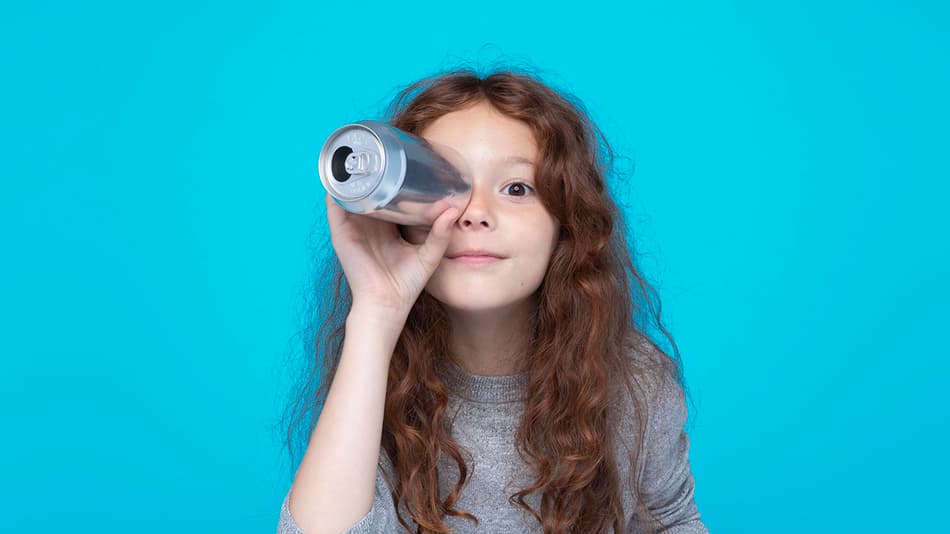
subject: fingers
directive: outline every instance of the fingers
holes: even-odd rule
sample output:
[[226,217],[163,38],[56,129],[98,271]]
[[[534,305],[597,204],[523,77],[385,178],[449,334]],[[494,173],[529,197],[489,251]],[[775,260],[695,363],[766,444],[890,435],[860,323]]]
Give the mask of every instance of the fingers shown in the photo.
[[344,210],[334,201],[328,192],[325,196],[326,212],[328,221],[332,227],[339,226],[344,220],[346,214]]
[[425,264],[431,269],[435,269],[441,261],[450,240],[451,232],[451,227],[460,215],[459,209],[454,208],[450,208],[446,210],[434,221],[430,231],[419,251],[420,256]]
[[428,220],[433,220],[437,219],[438,215],[444,213],[446,209],[450,207],[449,203],[444,200],[439,200],[431,204],[430,204],[424,208],[423,213],[424,218]]

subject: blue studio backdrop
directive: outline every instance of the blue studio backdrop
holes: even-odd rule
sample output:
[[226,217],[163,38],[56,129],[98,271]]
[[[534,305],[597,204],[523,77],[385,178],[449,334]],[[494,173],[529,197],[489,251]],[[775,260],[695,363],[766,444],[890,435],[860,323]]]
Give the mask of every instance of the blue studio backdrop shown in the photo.
[[323,192],[316,171],[317,151],[328,133],[346,122],[379,117],[398,87],[453,66],[531,65],[550,84],[580,98],[617,153],[624,180],[613,183],[633,228],[645,273],[660,293],[664,319],[678,344],[694,404],[688,428],[698,508],[713,533],[939,532],[947,499],[948,245],[948,12],[943,2],[689,1],[560,4],[487,1],[476,3],[415,2],[17,2],[0,7],[0,356],[0,397],[5,435],[0,442],[0,532],[272,532],[292,475],[276,426],[290,388],[285,355],[293,350],[302,293],[313,270],[311,241],[325,239]]

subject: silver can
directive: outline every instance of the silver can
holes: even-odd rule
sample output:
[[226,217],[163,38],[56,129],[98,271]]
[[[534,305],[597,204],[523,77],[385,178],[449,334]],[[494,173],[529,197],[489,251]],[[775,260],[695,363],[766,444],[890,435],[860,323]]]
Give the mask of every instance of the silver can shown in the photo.
[[361,214],[407,226],[430,226],[442,211],[450,206],[458,208],[461,214],[471,198],[471,177],[461,156],[451,148],[433,143],[382,122],[366,120],[341,126],[326,139],[319,156],[318,169],[322,183],[336,203],[349,212]]

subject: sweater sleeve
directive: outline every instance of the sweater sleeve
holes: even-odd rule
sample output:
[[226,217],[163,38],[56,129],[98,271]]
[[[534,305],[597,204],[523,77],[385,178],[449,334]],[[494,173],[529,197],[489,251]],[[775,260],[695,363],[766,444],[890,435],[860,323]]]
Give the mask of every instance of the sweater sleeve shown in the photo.
[[[374,499],[370,511],[342,533],[344,534],[396,533],[400,525],[397,519],[390,486],[385,478],[382,464],[377,470]],[[278,534],[303,534],[290,513],[289,504],[292,489],[287,492],[282,503],[277,531]]]
[[694,482],[688,459],[689,439],[684,427],[688,413],[682,388],[672,380],[661,380],[654,400],[652,413],[649,417],[645,437],[645,458],[643,496],[652,516],[663,526],[660,532],[668,534],[708,534],[707,528],[703,523],[694,500]]

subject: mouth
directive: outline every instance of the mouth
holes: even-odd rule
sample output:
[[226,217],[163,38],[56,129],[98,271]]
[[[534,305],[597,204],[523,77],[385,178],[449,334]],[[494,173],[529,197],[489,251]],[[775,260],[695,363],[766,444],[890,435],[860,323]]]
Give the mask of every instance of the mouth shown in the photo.
[[483,265],[489,265],[497,263],[503,260],[505,258],[491,255],[461,255],[449,258],[453,262],[465,265],[472,265],[476,266]]

